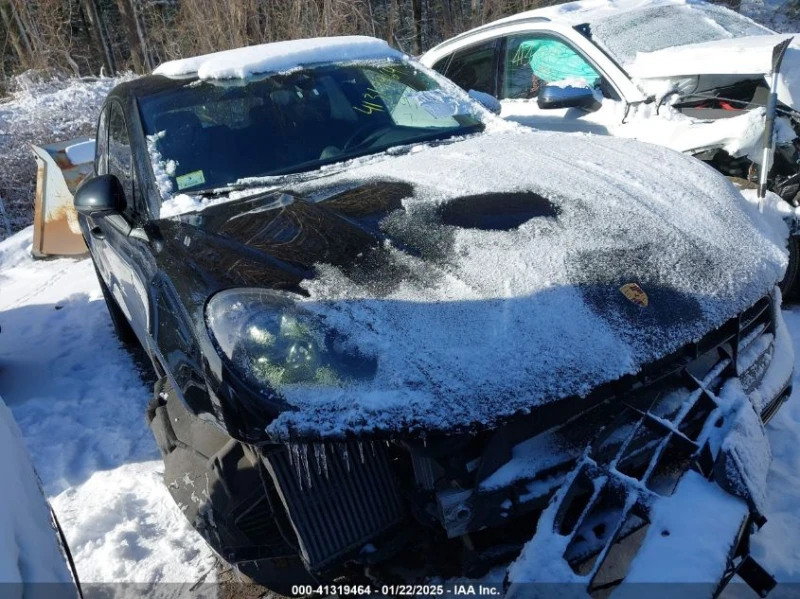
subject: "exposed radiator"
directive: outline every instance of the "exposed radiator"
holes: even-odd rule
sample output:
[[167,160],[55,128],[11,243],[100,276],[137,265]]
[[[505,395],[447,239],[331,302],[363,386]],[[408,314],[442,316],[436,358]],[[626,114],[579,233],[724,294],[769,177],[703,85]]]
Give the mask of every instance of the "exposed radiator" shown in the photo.
[[390,468],[387,450],[384,444],[376,442],[349,443],[295,444],[268,454],[265,459],[265,464],[273,479],[299,540],[301,556],[311,571],[323,571],[328,564],[365,545],[404,518],[404,510]]

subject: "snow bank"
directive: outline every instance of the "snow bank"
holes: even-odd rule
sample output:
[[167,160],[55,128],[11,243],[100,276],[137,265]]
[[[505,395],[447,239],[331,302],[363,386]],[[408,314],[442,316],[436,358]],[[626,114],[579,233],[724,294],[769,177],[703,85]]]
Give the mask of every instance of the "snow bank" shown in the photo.
[[[157,585],[162,582],[194,582],[208,574],[207,582],[214,581],[212,552],[175,505],[162,481],[163,464],[144,415],[153,387],[141,377],[151,367],[136,361],[116,340],[91,262],[87,259],[33,260],[30,256],[32,227],[0,243],[0,391],[16,419],[48,497],[58,515],[83,583],[152,583],[146,595],[173,592],[175,597],[186,596],[177,586]],[[0,476],[8,463],[4,456],[0,463]],[[0,509],[0,538],[5,530]],[[113,590],[124,596],[122,585]]]
[[795,33],[800,32],[800,13],[794,0],[741,0],[741,13],[767,26],[776,31],[784,33]]
[[285,72],[301,66],[314,63],[387,58],[403,58],[402,54],[390,48],[385,41],[365,36],[342,36],[284,41],[241,48],[164,63],[155,70],[153,74],[174,77],[188,76],[196,74],[201,80],[246,78],[252,75],[273,72]]
[[58,541],[48,506],[24,445],[21,434],[8,407],[0,397],[0,478],[3,482],[3,491],[0,495],[0,584],[7,583],[72,583],[72,578]]

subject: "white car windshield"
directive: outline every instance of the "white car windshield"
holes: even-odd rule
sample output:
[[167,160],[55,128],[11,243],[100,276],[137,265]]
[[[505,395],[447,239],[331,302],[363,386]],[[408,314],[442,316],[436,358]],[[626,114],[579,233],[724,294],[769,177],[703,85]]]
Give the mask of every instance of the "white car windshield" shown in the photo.
[[653,52],[667,48],[691,44],[758,35],[767,35],[775,33],[743,16],[724,8],[699,3],[691,4],[648,7],[627,11],[591,23],[591,35],[593,40],[607,51],[624,67],[634,62],[638,53]]

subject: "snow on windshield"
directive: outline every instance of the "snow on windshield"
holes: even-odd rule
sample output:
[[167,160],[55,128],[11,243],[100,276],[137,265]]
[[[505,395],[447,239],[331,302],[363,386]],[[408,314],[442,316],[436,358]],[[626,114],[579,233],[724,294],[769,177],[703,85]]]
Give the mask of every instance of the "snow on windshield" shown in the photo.
[[225,196],[229,200],[246,187],[275,185],[277,178],[307,172],[400,147],[471,134],[483,130],[487,111],[448,81],[412,61],[374,60],[326,64],[230,86],[207,82],[175,83],[174,90],[141,100],[141,110],[153,170],[163,201],[162,218],[205,207]]
[[688,3],[672,5],[645,7],[611,14],[591,23],[591,32],[594,40],[604,47],[624,66],[633,63],[638,53],[652,52],[672,47],[732,38],[771,34],[771,31],[740,15],[724,8],[703,4]]

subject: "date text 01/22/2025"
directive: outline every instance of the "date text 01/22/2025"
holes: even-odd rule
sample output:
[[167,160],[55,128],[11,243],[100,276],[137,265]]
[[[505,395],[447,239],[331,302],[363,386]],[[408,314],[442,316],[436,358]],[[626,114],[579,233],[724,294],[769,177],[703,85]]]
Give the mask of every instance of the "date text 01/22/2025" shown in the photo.
[[292,587],[291,592],[292,596],[328,596],[332,595],[343,596],[364,596],[368,595],[395,596],[498,596],[502,594],[502,588],[498,585],[473,584],[451,583],[453,584],[405,585],[401,584],[395,585],[382,585],[376,588],[369,585],[296,585]]

